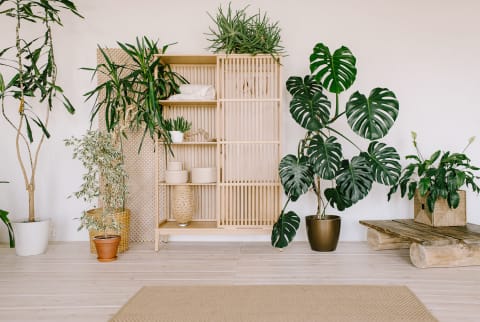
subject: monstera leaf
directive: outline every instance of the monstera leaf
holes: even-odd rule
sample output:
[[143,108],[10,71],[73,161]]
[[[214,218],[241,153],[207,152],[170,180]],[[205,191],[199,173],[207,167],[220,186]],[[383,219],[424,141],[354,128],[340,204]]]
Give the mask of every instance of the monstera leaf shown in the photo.
[[374,180],[379,183],[391,186],[395,184],[400,176],[401,170],[401,166],[399,162],[400,158],[396,150],[392,147],[385,146],[386,144],[374,141],[376,142],[371,142],[368,148],[368,153],[362,153],[361,155],[363,156],[370,162]]
[[290,76],[286,83],[286,87],[289,93],[293,96],[298,95],[296,94],[303,95],[308,95],[312,96],[317,93],[323,90],[322,86],[313,78],[309,75],[306,75],[303,79],[298,76]]
[[307,158],[302,156],[299,160],[295,155],[289,154],[282,158],[279,165],[279,174],[282,185],[286,194],[292,201],[296,201],[299,197],[309,189],[313,181],[313,173],[307,162]]
[[290,112],[293,118],[299,125],[308,130],[312,131],[316,131],[324,127],[328,121],[330,116],[330,110],[331,104],[327,97],[320,91],[313,94],[310,92],[300,91],[294,96],[290,103]]
[[313,165],[313,171],[323,179],[327,179],[329,180],[334,179],[341,165],[342,153],[342,149],[340,143],[338,143],[336,138],[332,136],[324,140],[321,135],[317,134],[311,140],[307,152],[310,161]]
[[336,208],[340,211],[342,211],[349,207],[353,205],[353,203],[343,195],[342,195],[338,189],[339,188],[326,188],[324,194],[331,206]]
[[277,221],[273,226],[271,237],[271,243],[273,247],[279,248],[283,248],[287,246],[292,241],[295,236],[300,224],[300,218],[295,212],[291,211],[284,213],[283,210]]
[[351,161],[343,160],[341,169],[340,169],[336,180],[338,191],[354,204],[365,197],[369,192],[372,186],[373,178],[369,163],[362,155],[353,157]]
[[371,140],[376,140],[385,136],[393,125],[397,117],[399,109],[399,104],[394,93],[385,88],[375,88],[370,93],[368,99],[358,91],[352,94],[346,106],[346,114],[348,122],[353,131],[364,138]]
[[314,47],[313,52],[310,56],[310,70],[315,79],[326,89],[330,92],[339,94],[349,88],[354,82],[356,78],[356,59],[348,48],[343,46],[337,50],[331,55],[329,48],[322,43],[319,43]]

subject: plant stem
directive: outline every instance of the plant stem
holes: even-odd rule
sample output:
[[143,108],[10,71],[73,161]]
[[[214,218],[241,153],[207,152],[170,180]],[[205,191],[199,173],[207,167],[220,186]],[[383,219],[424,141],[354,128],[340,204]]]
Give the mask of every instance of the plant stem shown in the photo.
[[356,144],[347,137],[338,131],[332,128],[327,126],[326,128],[329,130],[333,131],[334,132],[342,137],[350,143],[360,151],[362,151]]

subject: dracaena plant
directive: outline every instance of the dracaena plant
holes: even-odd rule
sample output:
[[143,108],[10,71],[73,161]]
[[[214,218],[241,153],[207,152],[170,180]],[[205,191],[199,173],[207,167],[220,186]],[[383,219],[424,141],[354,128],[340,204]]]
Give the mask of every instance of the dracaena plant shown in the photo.
[[178,92],[179,84],[188,83],[181,75],[171,70],[169,64],[162,64],[155,55],[164,54],[171,44],[159,47],[158,41],[153,41],[146,37],[137,38],[135,44],[116,42],[128,58],[128,62],[117,62],[110,56],[108,51],[99,46],[99,51],[104,61],[93,68],[82,68],[93,73],[92,77],[98,74],[105,78],[105,81],[85,94],[87,100],[94,99],[94,104],[91,115],[92,122],[99,113],[104,113],[105,125],[106,130],[118,137],[127,137],[127,130],[135,131],[143,129],[143,135],[138,149],[139,153],[147,133],[153,139],[157,137],[167,141],[169,137],[163,126],[162,106],[159,102]]
[[[66,12],[81,17],[73,1],[63,0],[40,1],[36,0],[0,0],[0,15],[13,18],[15,22],[11,31],[15,36],[15,42],[9,47],[0,50],[0,97],[2,113],[7,122],[15,131],[15,144],[17,158],[28,194],[29,205],[28,221],[35,222],[35,192],[36,184],[35,180],[39,154],[45,139],[51,137],[48,129],[50,114],[57,104],[62,104],[69,113],[74,114],[74,108],[64,93],[63,89],[57,82],[57,67],[54,52],[54,38],[52,32],[53,26],[62,26],[61,16]],[[9,30],[3,29],[2,34],[8,34]],[[5,75],[12,75],[10,79],[5,79]]]
[[[286,211],[287,205],[312,189],[317,196],[317,206],[316,215],[320,218],[325,218],[325,210],[328,205],[342,211],[366,197],[371,189],[374,181],[388,186],[395,184],[400,174],[399,156],[395,149],[378,140],[386,136],[396,119],[399,111],[399,103],[394,93],[386,88],[374,88],[368,96],[357,91],[353,93],[347,101],[344,109],[340,107],[340,94],[350,88],[357,76],[356,59],[350,50],[343,46],[332,53],[326,45],[319,43],[314,48],[310,58],[310,68],[311,74],[304,77],[292,76],[286,82],[287,91],[291,94],[290,113],[293,119],[306,130],[305,136],[298,142],[297,154],[289,154],[283,157],[279,165],[279,174],[287,199],[278,220],[273,226],[271,242],[274,247],[283,248],[293,239],[299,226],[300,218],[294,211]],[[349,137],[349,133],[335,128],[335,123],[344,116],[355,135],[370,141],[367,149],[363,150]],[[355,155],[349,156],[345,155],[342,146],[343,142],[350,144],[359,152]],[[329,100],[329,95],[334,95],[334,104]]]
[[472,191],[479,193],[480,189],[476,182],[480,177],[475,174],[480,168],[471,164],[471,160],[467,156],[465,152],[475,138],[473,137],[469,139],[468,143],[461,153],[443,152],[439,149],[431,155],[430,158],[424,158],[418,147],[416,139],[418,134],[411,132],[412,140],[417,153],[416,155],[407,155],[405,159],[413,161],[402,170],[401,176],[391,188],[388,194],[388,199],[400,188],[401,197],[407,196],[410,200],[414,197],[417,190],[422,197],[426,197],[426,203],[429,211],[433,213],[437,199],[446,199],[449,207],[454,209],[458,207],[460,202],[460,197],[458,190],[464,186],[470,187]]

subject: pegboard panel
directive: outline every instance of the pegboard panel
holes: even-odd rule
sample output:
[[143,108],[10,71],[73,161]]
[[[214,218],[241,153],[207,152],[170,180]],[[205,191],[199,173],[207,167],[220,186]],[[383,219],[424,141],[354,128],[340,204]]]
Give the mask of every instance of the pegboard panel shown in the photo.
[[[153,241],[154,235],[152,228],[155,224],[155,175],[154,177],[156,154],[154,142],[147,136],[145,138],[141,152],[138,155],[138,149],[143,133],[141,129],[138,133],[127,132],[128,140],[124,140],[123,145],[125,160],[125,165],[128,176],[128,186],[129,194],[126,201],[126,207],[130,209],[131,213],[130,224],[130,241],[134,242]],[[115,63],[122,64],[129,62],[129,58],[121,49],[114,48],[105,50]],[[105,130],[105,124],[104,113],[99,112],[99,130]],[[103,63],[104,59],[99,50],[97,50],[97,63]],[[105,75],[98,73],[98,85],[105,81]]]

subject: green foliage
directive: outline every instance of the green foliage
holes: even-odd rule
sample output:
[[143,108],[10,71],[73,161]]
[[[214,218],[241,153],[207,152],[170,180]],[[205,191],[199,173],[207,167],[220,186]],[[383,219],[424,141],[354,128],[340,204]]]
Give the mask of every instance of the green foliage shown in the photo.
[[296,213],[292,211],[285,213],[282,211],[281,215],[273,227],[271,237],[271,244],[275,247],[279,248],[283,248],[287,246],[292,241],[295,236],[300,224],[300,219]]
[[475,174],[480,168],[470,164],[471,160],[463,153],[473,141],[473,136],[467,145],[461,153],[442,152],[438,150],[431,155],[429,159],[424,159],[417,145],[416,138],[416,133],[412,131],[413,144],[417,151],[417,155],[408,155],[405,159],[413,161],[402,170],[401,175],[389,191],[388,198],[400,188],[401,197],[407,195],[409,199],[413,198],[417,189],[421,196],[426,197],[427,206],[429,211],[433,212],[437,200],[441,198],[446,199],[450,208],[457,208],[460,201],[458,190],[464,186],[469,187],[473,192],[480,193],[480,188],[477,184],[477,181],[480,177]]
[[[68,113],[72,114],[76,111],[61,86],[57,82],[57,67],[54,52],[54,40],[52,28],[56,26],[62,26],[62,17],[65,12],[81,17],[74,3],[68,0],[0,0],[0,15],[15,19],[15,25],[11,30],[3,29],[1,35],[15,34],[15,42],[9,46],[0,50],[0,98],[2,114],[7,122],[16,132],[15,141],[17,160],[22,173],[26,189],[29,195],[29,222],[35,221],[35,207],[34,200],[36,171],[38,162],[38,157],[43,141],[51,135],[48,129],[48,121],[53,110],[58,104],[62,104]],[[28,31],[24,32],[24,26],[28,26]],[[8,75],[12,76],[8,79],[4,78]],[[35,138],[38,133],[39,139]]]
[[280,55],[284,53],[284,49],[281,45],[280,29],[277,22],[272,23],[266,14],[258,13],[253,15],[249,15],[246,10],[248,6],[242,9],[233,11],[230,3],[225,11],[220,5],[215,16],[208,13],[209,16],[215,24],[214,28],[210,27],[209,41],[211,42],[209,49],[216,53],[221,52],[228,54],[236,53],[237,54],[263,54]]
[[[14,248],[15,246],[15,241],[13,228],[11,223],[8,217],[8,212],[2,209],[0,209],[0,219],[6,226],[8,230],[9,238],[9,244],[10,248]],[[0,183],[9,183],[5,181],[4,181],[0,181]]]
[[[293,119],[301,126],[307,130],[305,137],[299,141],[297,155],[288,155],[280,161],[279,174],[287,198],[286,205],[290,200],[294,201],[311,189],[318,195],[317,216],[324,218],[327,205],[342,211],[350,207],[367,196],[374,181],[389,186],[393,185],[399,177],[401,171],[400,158],[395,149],[377,140],[385,136],[393,125],[398,115],[399,105],[394,93],[384,88],[374,88],[368,97],[358,92],[351,95],[342,112],[339,106],[339,94],[351,87],[357,77],[356,58],[345,45],[331,53],[328,47],[319,42],[314,48],[310,58],[310,70],[312,74],[304,77],[290,76],[286,83],[287,89],[292,96],[290,111]],[[363,151],[345,134],[335,129],[332,125],[345,114],[351,129],[361,137],[371,141],[367,150]],[[339,139],[343,140],[357,148],[359,153],[348,159],[344,154]],[[323,192],[320,185],[322,180],[330,180],[331,184]],[[335,100],[334,111],[326,92],[334,94]],[[287,243],[276,243],[275,247],[285,247],[290,240],[286,239]]]
[[173,119],[165,119],[163,128],[167,131],[178,131],[183,132],[183,133],[188,131],[191,129],[192,123],[188,121],[187,121],[184,117],[180,116]]
[[89,131],[80,139],[72,137],[72,138],[65,140],[65,146],[73,148],[73,158],[81,161],[86,171],[82,178],[84,179],[79,191],[75,192],[74,196],[87,202],[94,202],[99,198],[103,208],[102,216],[97,220],[85,213],[81,218],[81,223],[79,230],[83,228],[105,231],[110,228],[118,230],[118,224],[114,219],[114,214],[118,208],[124,210],[125,199],[127,192],[127,174],[124,167],[123,155],[120,149],[116,147],[113,143],[111,134],[94,131]]
[[[126,129],[136,131],[143,128],[143,134],[138,151],[140,151],[147,132],[151,139],[162,138],[167,141],[168,135],[163,127],[162,105],[158,102],[165,99],[173,94],[178,93],[179,84],[188,83],[182,76],[172,70],[168,64],[162,64],[156,55],[164,54],[171,44],[159,48],[158,41],[153,41],[145,37],[137,38],[135,44],[117,42],[122,51],[129,57],[129,62],[122,64],[115,62],[105,49],[99,47],[99,51],[105,61],[94,68],[82,68],[92,72],[92,78],[99,73],[107,80],[85,94],[87,100],[94,98],[94,104],[91,115],[92,122],[101,110],[105,115],[105,123],[107,131],[126,137]],[[154,76],[157,69],[157,77]]]

